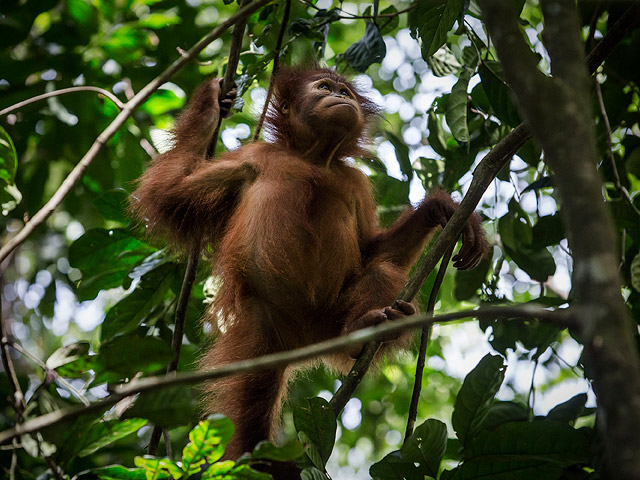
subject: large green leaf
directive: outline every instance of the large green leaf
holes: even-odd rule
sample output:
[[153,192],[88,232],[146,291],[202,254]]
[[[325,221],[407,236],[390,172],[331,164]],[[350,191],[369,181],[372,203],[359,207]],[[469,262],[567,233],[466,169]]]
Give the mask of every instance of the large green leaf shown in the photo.
[[469,142],[469,130],[467,124],[467,109],[468,97],[467,90],[473,71],[465,68],[462,71],[457,82],[453,86],[447,105],[445,117],[448,125],[454,137],[461,142]]
[[455,401],[452,419],[452,424],[460,441],[464,446],[480,430],[482,423],[485,419],[504,378],[505,368],[502,357],[487,354],[479,363],[466,377]]
[[500,480],[514,479],[525,480],[553,479],[560,478],[565,468],[575,465],[588,465],[591,459],[590,442],[588,436],[566,424],[558,422],[542,421],[538,422],[519,422],[503,424],[493,431],[482,431],[478,436],[473,438],[465,450],[465,458],[461,466],[456,469],[455,474],[446,478],[457,480],[488,478]]
[[497,117],[503,122],[507,123],[510,127],[515,127],[521,122],[516,108],[512,100],[512,96],[511,89],[503,78],[502,71],[502,66],[499,62],[489,61],[484,61],[480,67],[479,72],[485,92]]
[[234,431],[234,427],[231,421],[227,417],[220,415],[211,415],[205,420],[200,422],[189,434],[190,443],[183,449],[182,468],[186,475],[192,475],[198,473],[202,464],[215,462],[221,458],[224,452],[225,448],[232,436]]
[[98,450],[132,434],[136,432],[148,422],[144,419],[133,418],[129,420],[119,420],[99,421],[95,423],[88,428],[77,432],[75,436],[67,439],[61,450],[58,460],[66,460],[75,457],[82,457],[90,455]]
[[444,423],[434,419],[429,419],[417,428],[407,442],[403,445],[401,449],[390,453],[379,462],[371,466],[369,472],[374,480],[422,480],[426,477],[436,479],[439,467],[447,445],[447,429]]
[[101,336],[102,341],[108,340],[118,335],[130,332],[140,325],[155,309],[162,305],[163,299],[179,272],[178,265],[171,263],[164,263],[150,271],[143,276],[133,292],[109,309],[102,325]]
[[555,273],[556,266],[552,254],[541,245],[534,245],[534,233],[528,216],[521,208],[514,198],[509,204],[509,211],[499,219],[498,228],[505,252],[533,279],[543,282]]
[[78,295],[81,300],[94,298],[100,290],[117,287],[121,285],[130,269],[137,263],[156,250],[154,248],[136,239],[124,229],[93,229],[86,232],[69,247],[69,261],[72,266],[79,269],[84,276],[78,285]]
[[[141,468],[134,468],[130,469],[120,465],[111,465],[109,466],[101,467],[80,473],[78,477],[79,480],[92,479],[98,478],[100,480],[147,480],[145,470]],[[157,477],[159,480],[167,477]]]
[[124,412],[121,418],[145,418],[151,421],[155,425],[165,428],[173,428],[179,426],[191,424],[198,419],[199,413],[195,394],[191,388],[183,386],[166,388],[156,392],[152,392],[141,394],[136,400],[134,404],[131,408]]
[[414,38],[420,37],[422,41],[422,56],[426,59],[432,55],[445,43],[448,33],[452,28],[455,22],[460,16],[465,3],[465,0],[422,0],[417,2],[415,8],[409,12],[409,25]]
[[486,279],[491,263],[490,259],[484,258],[475,268],[468,270],[456,270],[455,275],[455,288],[454,293],[456,300],[466,300],[472,297],[481,287]]
[[94,199],[94,204],[99,213],[106,219],[115,221],[126,224],[130,219],[126,213],[127,201],[129,195],[127,191],[118,187],[117,189],[108,190]]
[[297,431],[305,433],[308,439],[312,442],[312,446],[317,450],[321,464],[315,466],[320,468],[324,467],[333,449],[335,438],[337,425],[335,416],[327,401],[319,397],[307,399],[303,404],[297,405],[294,409],[294,423]]
[[93,383],[97,384],[105,382],[111,382],[133,377],[139,372],[156,372],[165,368],[171,360],[175,353],[166,342],[156,337],[119,336],[108,342],[103,342],[97,355],[90,357],[92,369],[96,371],[96,377]]

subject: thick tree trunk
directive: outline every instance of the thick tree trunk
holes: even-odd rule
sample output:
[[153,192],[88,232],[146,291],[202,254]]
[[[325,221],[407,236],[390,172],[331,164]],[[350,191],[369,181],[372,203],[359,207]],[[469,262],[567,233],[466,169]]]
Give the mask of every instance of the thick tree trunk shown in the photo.
[[591,86],[585,62],[577,11],[574,0],[542,0],[545,24],[544,41],[552,62],[552,77],[547,77],[537,69],[537,61],[524,40],[513,9],[513,3],[500,0],[479,0],[491,36],[503,65],[506,76],[516,95],[520,109],[545,151],[545,158],[553,170],[574,260],[573,295],[581,309],[577,320],[585,350],[587,373],[593,379],[599,405],[599,417],[607,455],[607,476],[616,479],[640,479],[640,362],[634,341],[630,315],[622,299],[617,268],[618,258],[614,226],[602,197],[602,181],[596,167],[598,159],[594,138],[591,105]]

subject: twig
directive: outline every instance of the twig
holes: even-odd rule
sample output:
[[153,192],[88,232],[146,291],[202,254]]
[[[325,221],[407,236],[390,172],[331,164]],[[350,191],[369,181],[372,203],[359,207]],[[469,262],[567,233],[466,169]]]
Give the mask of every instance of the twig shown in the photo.
[[165,444],[165,449],[166,457],[171,458],[173,457],[171,443],[168,431],[169,430],[165,428],[164,430],[163,428],[163,437]]
[[[172,348],[174,352],[174,357],[167,367],[167,375],[174,374],[177,370],[179,362],[189,300],[196,277],[200,251],[200,242],[193,246],[189,255],[175,313],[174,329],[172,341]],[[155,456],[157,452],[159,441],[163,431],[158,425],[154,425],[147,450],[147,454]],[[165,449],[168,441],[170,443],[168,432],[165,436]]]
[[112,93],[102,88],[93,86],[76,86],[57,90],[38,95],[25,100],[0,110],[0,116],[3,116],[13,111],[21,108],[35,102],[49,98],[62,95],[69,93],[82,92],[87,91],[96,92],[104,96],[110,100],[121,110],[125,109],[125,104]]
[[612,137],[612,133],[610,124],[603,99],[600,83],[595,78],[595,89],[601,115],[607,132],[608,150],[608,157],[611,164],[614,180],[615,187],[619,192],[628,202],[633,211],[640,217],[640,210],[636,207],[628,190],[622,185],[613,152]]
[[0,444],[4,444],[20,435],[37,431],[84,414],[106,409],[128,396],[154,391],[174,386],[198,383],[239,374],[281,367],[302,362],[329,353],[346,350],[350,346],[385,337],[430,323],[444,323],[469,318],[491,319],[502,318],[508,320],[513,318],[536,319],[540,321],[564,327],[573,327],[576,322],[573,316],[580,316],[581,310],[574,308],[551,310],[531,304],[504,307],[485,307],[473,310],[453,312],[436,316],[429,314],[421,314],[359,330],[353,333],[294,350],[276,353],[232,363],[213,369],[181,373],[169,377],[165,375],[140,379],[135,383],[117,387],[111,395],[86,407],[77,407],[60,410],[37,417],[0,433]]
[[27,222],[23,228],[0,249],[0,264],[16,248],[24,242],[39,225],[43,223],[62,201],[83,174],[105,144],[125,122],[133,112],[139,106],[156,90],[192,59],[209,44],[220,36],[232,25],[248,16],[273,0],[255,0],[220,24],[191,48],[185,56],[181,56],[159,75],[140,90],[103,132],[99,135],[87,152],[66,178],[48,202]]
[[[422,381],[427,349],[432,328],[432,324],[427,324],[422,327],[420,344],[416,366],[416,371],[414,384],[407,422],[404,440],[404,445],[412,435],[417,417],[417,410],[422,387]],[[448,266],[455,244],[454,242],[447,251],[442,259],[428,302],[427,313],[433,313],[438,294]]]
[[85,405],[89,405],[89,400],[69,382],[62,377],[60,375],[57,371],[50,368],[41,360],[23,347],[17,342],[9,340],[8,342],[9,346],[24,355],[30,359],[45,371],[45,373],[51,373],[58,383],[69,391]]
[[281,25],[275,47],[272,72],[271,75],[265,103],[254,134],[253,140],[258,141],[259,137],[268,109],[273,92],[274,86],[274,80],[279,69],[279,63],[284,33],[288,24],[290,13],[291,0],[286,0],[285,8]]
[[[420,261],[398,298],[408,301],[412,300],[449,245],[458,238],[467,220],[473,212],[490,184],[499,172],[519,149],[532,135],[530,129],[525,123],[521,123],[507,135],[486,155],[475,169],[469,190],[438,238]],[[593,73],[625,35],[636,25],[640,16],[640,3],[631,7],[612,27],[587,57],[588,72]],[[361,381],[378,349],[378,345],[367,344],[330,403],[336,413],[340,412]]]

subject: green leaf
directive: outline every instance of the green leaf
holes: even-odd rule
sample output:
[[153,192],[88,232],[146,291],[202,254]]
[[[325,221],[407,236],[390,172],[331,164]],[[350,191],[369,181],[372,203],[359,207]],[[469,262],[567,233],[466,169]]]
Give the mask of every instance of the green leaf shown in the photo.
[[94,205],[100,214],[107,220],[113,220],[125,224],[130,222],[126,212],[129,193],[125,190],[121,188],[116,188],[103,193],[94,199]]
[[88,354],[90,346],[89,342],[76,342],[57,349],[47,360],[46,363],[47,368],[56,369],[64,365],[71,363]]
[[497,401],[489,407],[486,417],[480,426],[480,429],[485,430],[493,430],[503,424],[511,422],[523,422],[529,420],[529,409],[519,403],[508,401]]
[[143,457],[135,457],[134,462],[136,466],[144,468],[146,480],[158,480],[174,478],[169,471],[179,469],[170,459],[161,459],[153,457],[145,456]]
[[172,359],[175,353],[166,342],[156,337],[146,337],[120,336],[110,341],[102,343],[99,353],[91,358],[91,366],[97,374],[93,384],[120,380],[126,378],[131,378],[139,372],[148,373],[164,369]]
[[483,431],[469,443],[465,451],[465,459],[452,478],[458,480],[464,479],[487,478],[503,480],[516,478],[520,480],[557,479],[562,473],[562,469],[575,465],[589,465],[592,456],[588,437],[581,432],[563,423],[545,421],[508,423],[500,426],[494,431]]
[[556,421],[569,423],[574,421],[583,414],[587,400],[587,393],[581,393],[562,403],[556,406],[549,411],[546,417],[547,421]]
[[461,66],[453,53],[445,46],[426,59],[426,61],[434,76],[439,77],[443,77],[448,75],[455,74],[460,70]]
[[505,252],[533,279],[543,282],[555,273],[556,266],[551,252],[533,243],[533,232],[528,215],[523,211],[515,199],[511,200],[507,214],[499,219],[498,228]]
[[136,239],[127,231],[123,229],[93,229],[86,232],[69,247],[69,261],[72,266],[82,271],[83,277],[78,286],[78,296],[83,300],[94,298],[100,290],[117,287],[121,285],[129,270],[138,262],[154,252],[154,248]]
[[455,288],[454,293],[456,300],[460,301],[470,299],[480,289],[487,277],[487,274],[491,265],[490,259],[484,257],[477,267],[470,270],[456,270],[455,275]]
[[532,245],[536,248],[543,248],[547,246],[556,245],[563,239],[566,237],[564,226],[560,214],[556,212],[556,214],[539,217],[536,223],[533,227],[533,234]]
[[167,26],[174,25],[181,23],[181,19],[177,13],[177,9],[172,9],[162,12],[157,12],[149,14],[141,18],[138,23],[142,26],[153,29],[159,29],[163,28]]
[[333,449],[335,438],[337,425],[335,416],[327,401],[319,397],[307,399],[307,400],[294,408],[293,418],[295,427],[298,432],[304,432],[313,445],[319,452],[321,464],[315,466],[320,467],[324,467]]
[[224,453],[225,448],[232,436],[234,431],[233,423],[226,417],[222,415],[211,415],[205,420],[200,422],[189,434],[190,443],[183,449],[182,468],[186,475],[190,475],[197,474],[200,470],[200,466],[206,462],[211,464],[220,459]]
[[[395,31],[399,24],[399,15],[395,15],[397,16],[382,18],[384,17],[379,18],[378,22],[380,25],[380,34],[383,35],[391,34]],[[381,15],[390,15],[399,12],[395,6],[389,6],[380,12]]]
[[100,340],[105,341],[134,330],[157,308],[161,306],[166,294],[179,272],[176,264],[164,263],[150,271],[143,276],[133,292],[109,309],[102,325]]
[[429,133],[428,138],[429,144],[437,154],[446,157],[448,153],[446,136],[436,114],[433,110],[429,110],[428,115],[428,129]]
[[171,428],[183,425],[188,425],[198,418],[199,414],[197,404],[196,395],[190,387],[179,386],[160,390],[162,391],[142,394],[136,401],[134,405],[123,414],[122,418],[132,418],[136,417],[149,419],[153,424],[166,428]]
[[422,41],[421,49],[423,58],[426,59],[435,53],[446,41],[448,32],[451,30],[456,20],[459,18],[465,2],[464,0],[422,0],[416,3],[416,8],[410,11],[409,16],[409,26],[414,38],[420,37]]
[[455,401],[452,419],[452,424],[457,435],[463,445],[478,432],[501,385],[505,374],[505,367],[502,357],[487,354],[479,363],[466,377]]
[[272,476],[266,473],[259,472],[254,470],[248,465],[235,465],[235,462],[231,461],[226,461],[224,462],[219,462],[212,465],[203,473],[201,478],[204,480],[271,480]]
[[425,476],[436,479],[447,444],[447,429],[444,423],[434,419],[429,419],[417,428],[411,437],[401,449],[390,453],[370,468],[369,472],[374,480],[423,480]]
[[173,91],[166,89],[159,89],[139,108],[151,115],[162,115],[168,112],[181,109],[185,103],[185,98],[178,97]]
[[328,480],[329,478],[324,472],[315,467],[306,467],[301,473],[301,480]]
[[111,444],[136,432],[147,423],[147,420],[136,418],[122,421],[118,419],[107,421],[99,421],[83,432],[82,436],[71,442],[71,448],[64,448],[65,458],[84,457],[93,453],[102,448]]
[[467,124],[467,109],[468,97],[467,90],[470,79],[473,74],[473,70],[465,69],[461,73],[458,80],[452,89],[448,102],[445,116],[448,125],[454,137],[461,142],[469,142],[469,130]]
[[492,329],[492,335],[490,341],[492,348],[506,356],[508,349],[516,350],[519,344],[529,351],[535,350],[536,354],[532,358],[538,358],[548,348],[550,344],[557,340],[561,330],[558,326],[543,323],[538,320],[512,318],[510,319],[484,319],[479,322],[480,327],[485,330],[490,326]]
[[538,191],[544,188],[553,188],[554,184],[553,176],[544,176],[533,182],[523,189],[521,193],[522,194],[526,193],[530,191]]
[[636,291],[640,292],[640,252],[634,258],[631,264],[630,270],[631,276],[631,283],[633,287]]
[[517,110],[512,100],[512,96],[511,89],[503,78],[502,71],[502,66],[500,62],[490,61],[483,61],[480,67],[479,72],[484,90],[496,115],[501,121],[507,123],[510,127],[515,127],[521,123]]
[[83,472],[78,475],[79,480],[83,480],[84,478],[91,479],[97,478],[100,480],[146,480],[146,474],[144,468],[136,468],[130,469],[120,465],[112,465],[110,466],[100,467]]
[[17,168],[17,154],[12,139],[6,130],[0,125],[0,180],[4,181],[7,185],[11,185],[14,183],[15,175]]
[[389,131],[384,131],[385,137],[393,144],[396,154],[396,158],[405,179],[411,179],[413,175],[413,170],[409,156],[409,148],[399,136]]
[[300,442],[293,440],[281,446],[277,446],[268,441],[259,442],[249,456],[253,460],[270,460],[283,462],[292,461],[300,457],[304,454],[304,449]]
[[386,54],[386,46],[376,25],[371,22],[366,22],[365,32],[363,37],[358,41],[349,46],[345,52],[344,56],[349,65],[356,71],[362,73],[366,72],[369,66],[374,63],[380,63]]

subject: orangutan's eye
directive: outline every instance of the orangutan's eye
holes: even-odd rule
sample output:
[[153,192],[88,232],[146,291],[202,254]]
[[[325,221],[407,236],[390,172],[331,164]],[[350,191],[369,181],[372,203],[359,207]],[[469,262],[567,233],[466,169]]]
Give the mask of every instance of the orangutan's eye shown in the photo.
[[320,89],[326,90],[330,90],[330,88],[328,84],[326,83],[320,83],[317,88]]
[[341,89],[340,92],[341,95],[347,97],[351,97],[351,93],[346,89]]

